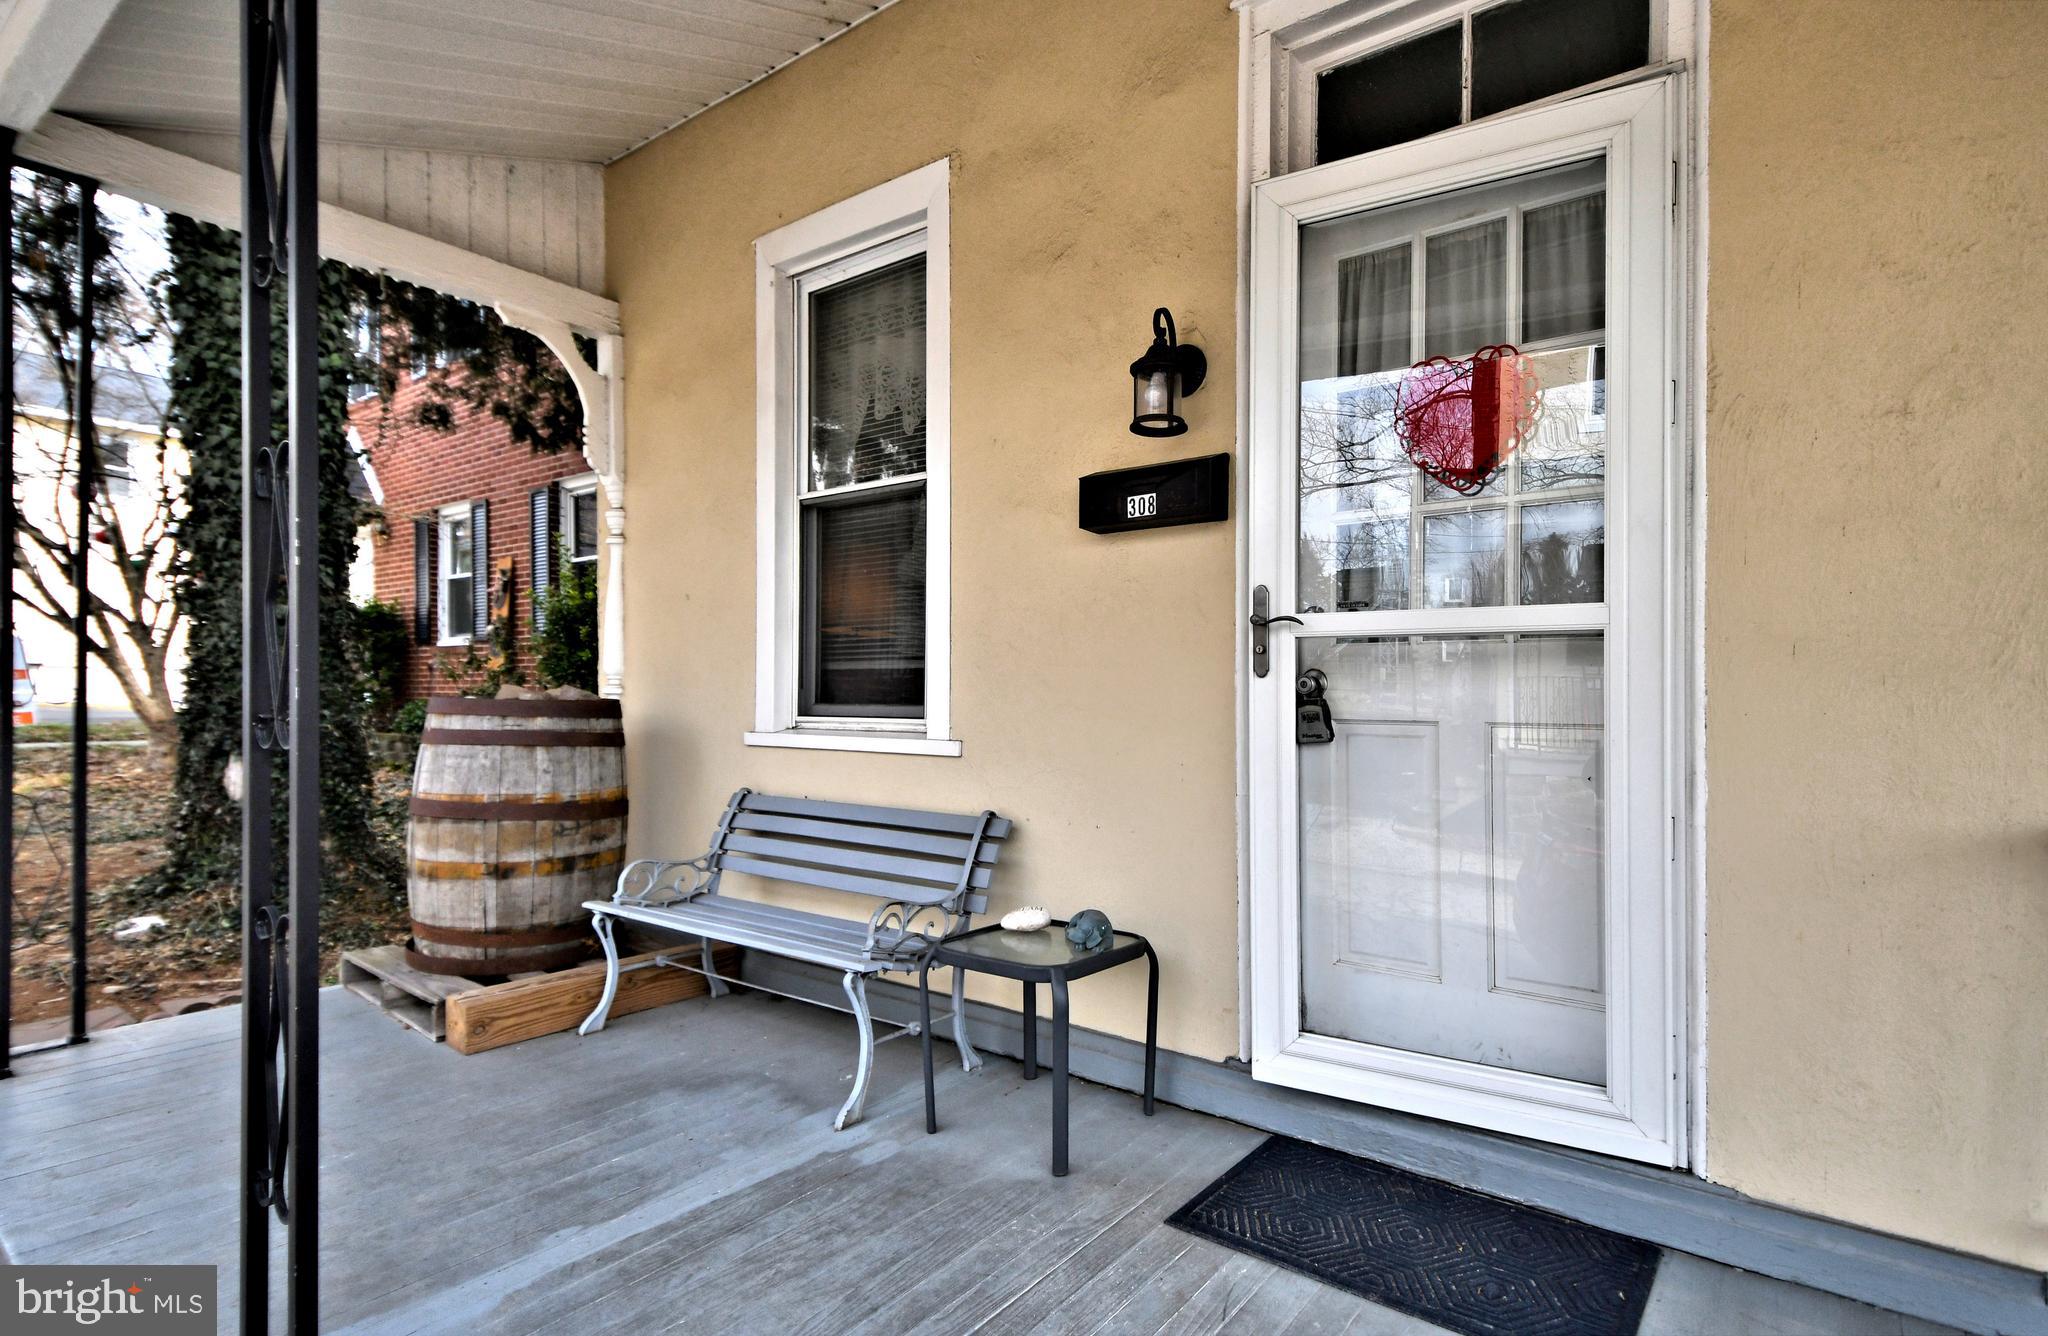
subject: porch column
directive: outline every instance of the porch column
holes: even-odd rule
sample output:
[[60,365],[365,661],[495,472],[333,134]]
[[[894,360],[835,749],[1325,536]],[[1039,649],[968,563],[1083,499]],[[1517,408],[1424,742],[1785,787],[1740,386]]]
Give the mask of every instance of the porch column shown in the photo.
[[603,379],[608,430],[608,446],[601,478],[608,506],[606,513],[607,545],[606,580],[600,602],[599,689],[601,696],[622,698],[624,682],[625,598],[624,572],[625,548],[623,394],[622,347],[619,335],[607,335],[599,338],[599,376]]

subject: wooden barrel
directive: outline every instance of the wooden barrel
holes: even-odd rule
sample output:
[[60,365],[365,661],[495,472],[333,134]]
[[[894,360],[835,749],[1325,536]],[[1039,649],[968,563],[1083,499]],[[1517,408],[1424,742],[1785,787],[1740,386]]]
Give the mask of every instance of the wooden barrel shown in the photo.
[[413,941],[406,957],[418,969],[447,974],[488,975],[549,968],[582,958],[592,938],[584,900],[608,898],[624,857],[627,809],[620,703],[609,699],[483,699],[431,697],[415,769],[408,838],[409,896]]

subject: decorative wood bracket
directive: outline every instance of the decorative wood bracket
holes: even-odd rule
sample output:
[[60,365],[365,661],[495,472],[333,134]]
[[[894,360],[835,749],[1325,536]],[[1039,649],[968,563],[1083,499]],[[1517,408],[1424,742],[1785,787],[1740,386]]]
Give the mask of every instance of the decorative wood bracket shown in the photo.
[[625,612],[624,585],[625,530],[622,335],[598,333],[598,366],[592,369],[576,346],[574,332],[565,322],[502,303],[496,308],[504,322],[530,332],[543,341],[564,365],[577,389],[583,413],[583,454],[598,476],[606,498],[604,584],[600,597],[599,689],[606,698],[623,696]]

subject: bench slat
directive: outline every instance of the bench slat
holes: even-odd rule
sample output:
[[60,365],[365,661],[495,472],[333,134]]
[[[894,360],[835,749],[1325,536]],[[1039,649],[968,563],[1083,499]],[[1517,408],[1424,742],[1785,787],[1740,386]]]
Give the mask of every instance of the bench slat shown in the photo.
[[[747,811],[735,815],[732,828],[776,834],[802,835],[864,846],[935,855],[959,860],[965,858],[973,843],[972,838]],[[985,840],[979,847],[977,862],[985,864],[998,863],[1003,845]]]
[[865,943],[866,924],[722,895],[712,895],[668,906],[654,907],[682,922],[698,925],[688,930],[715,935],[714,929],[722,927],[774,935],[777,940],[794,940],[825,948],[859,951]]
[[[713,894],[662,908],[679,912],[702,905],[707,913],[726,916],[752,924],[767,926],[794,922],[822,940],[849,936],[857,945],[865,941],[866,923],[724,894]],[[986,907],[984,897],[971,896],[966,907],[969,913],[981,913]]]
[[723,869],[767,878],[915,904],[940,904],[949,898],[953,892],[924,884],[863,875],[857,873],[815,868],[749,856],[722,855],[719,863]]
[[[978,816],[932,812],[753,793],[742,799],[741,810],[897,827],[911,830],[938,831],[971,836],[981,824]],[[998,817],[988,822],[986,839],[1003,839],[1010,833],[1011,821]]]
[[689,915],[687,905],[664,909],[597,902],[607,914],[652,926],[837,968],[873,972],[898,966],[887,956],[871,960],[864,955],[860,940],[848,944],[821,942],[797,937],[784,928],[766,928],[744,925],[732,920]]
[[[958,886],[963,864],[958,860],[944,862],[858,849],[841,848],[816,843],[743,834],[727,834],[723,849],[832,869],[869,872],[933,883],[948,890]],[[969,873],[969,884],[976,889],[987,888],[992,870],[977,866]]]

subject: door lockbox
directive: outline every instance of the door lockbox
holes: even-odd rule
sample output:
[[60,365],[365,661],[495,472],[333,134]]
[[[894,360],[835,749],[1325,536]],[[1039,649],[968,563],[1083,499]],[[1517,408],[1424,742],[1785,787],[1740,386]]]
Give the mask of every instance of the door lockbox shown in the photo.
[[1331,711],[1325,696],[1328,684],[1326,675],[1319,668],[1309,668],[1297,678],[1297,743],[1302,745],[1330,743],[1334,741],[1334,729]]

